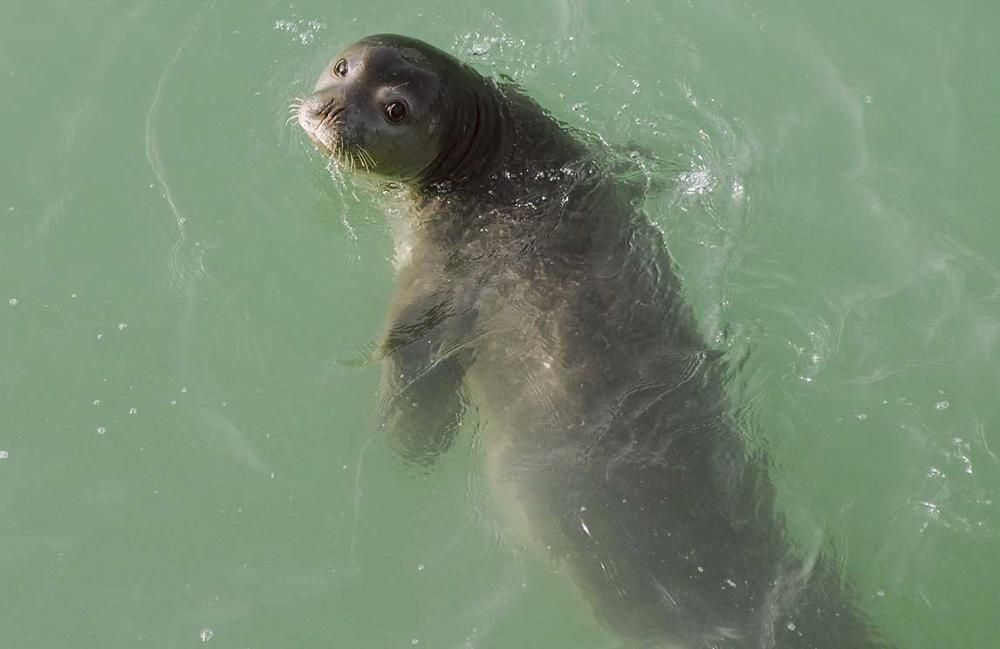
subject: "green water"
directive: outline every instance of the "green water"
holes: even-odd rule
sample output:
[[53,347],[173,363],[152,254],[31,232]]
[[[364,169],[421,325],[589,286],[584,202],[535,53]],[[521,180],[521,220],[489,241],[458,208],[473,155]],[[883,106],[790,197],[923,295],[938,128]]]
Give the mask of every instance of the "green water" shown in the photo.
[[991,2],[625,1],[320,2],[4,0],[0,19],[0,648],[345,647],[602,648],[614,645],[553,569],[510,544],[492,516],[473,443],[460,446],[432,474],[418,475],[397,461],[371,430],[378,368],[356,362],[377,334],[392,282],[390,237],[371,192],[332,177],[296,127],[284,125],[288,101],[308,91],[321,65],[342,45],[376,30],[402,32],[429,40],[491,72],[509,74],[563,120],[615,142],[637,142],[676,162],[671,189],[650,199],[647,210],[665,232],[706,337],[744,363],[729,391],[749,437],[768,448],[787,523],[802,545],[834,544],[872,619],[902,648],[993,647],[1000,641],[1000,404],[1000,226],[996,222],[1000,193],[1000,7]]

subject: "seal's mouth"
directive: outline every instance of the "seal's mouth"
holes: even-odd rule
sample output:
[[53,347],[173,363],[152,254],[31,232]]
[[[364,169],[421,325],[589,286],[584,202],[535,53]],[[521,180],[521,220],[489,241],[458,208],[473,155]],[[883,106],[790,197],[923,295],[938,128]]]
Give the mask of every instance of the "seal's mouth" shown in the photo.
[[343,163],[352,171],[359,167],[366,171],[372,171],[378,166],[377,161],[366,148],[359,143],[347,141],[342,130],[343,121],[340,116],[347,107],[334,98],[326,99],[314,95],[303,99],[297,99],[290,108],[292,115],[289,121],[296,119],[303,130],[320,152],[338,162]]
[[334,99],[330,99],[318,106],[315,100],[308,98],[298,106],[297,117],[300,126],[319,149],[329,156],[336,154],[341,148],[340,136],[338,126],[339,122],[338,118],[346,107]]
[[345,107],[342,105],[338,106],[336,100],[332,99],[317,111],[316,110],[316,115],[320,117],[320,122],[316,125],[316,130],[322,129],[327,123],[334,124],[338,115],[342,113]]

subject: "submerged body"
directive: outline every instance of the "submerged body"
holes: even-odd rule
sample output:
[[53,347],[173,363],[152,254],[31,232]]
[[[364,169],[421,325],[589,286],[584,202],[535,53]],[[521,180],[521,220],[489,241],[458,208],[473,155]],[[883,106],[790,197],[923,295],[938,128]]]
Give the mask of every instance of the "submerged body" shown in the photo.
[[401,267],[381,353],[384,362],[382,422],[397,450],[414,463],[429,464],[451,444],[468,403],[478,411],[490,483],[497,500],[526,541],[565,567],[605,625],[638,647],[831,649],[883,647],[851,600],[832,564],[823,558],[801,559],[785,539],[762,458],[750,454],[726,413],[720,357],[706,348],[683,299],[661,236],[640,210],[644,188],[616,171],[614,159],[587,146],[515,88],[485,79],[444,53],[411,38],[372,36],[347,49],[298,110],[302,126],[322,149],[407,185],[411,199],[409,254]]

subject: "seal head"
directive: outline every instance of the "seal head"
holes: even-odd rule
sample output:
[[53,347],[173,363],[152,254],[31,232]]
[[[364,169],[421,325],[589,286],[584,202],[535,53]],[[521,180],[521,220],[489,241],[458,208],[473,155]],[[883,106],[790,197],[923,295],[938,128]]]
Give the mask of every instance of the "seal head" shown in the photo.
[[446,179],[453,181],[478,175],[502,147],[495,146],[503,104],[494,84],[446,53],[416,39],[388,34],[368,36],[343,50],[322,73],[310,95],[302,101],[297,110],[298,123],[320,150],[353,168],[360,168],[391,180],[420,185]]

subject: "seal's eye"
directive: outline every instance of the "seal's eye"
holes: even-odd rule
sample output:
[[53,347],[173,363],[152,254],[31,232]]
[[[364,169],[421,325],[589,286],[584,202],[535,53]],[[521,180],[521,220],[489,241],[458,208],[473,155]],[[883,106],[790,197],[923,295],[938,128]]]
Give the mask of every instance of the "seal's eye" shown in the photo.
[[347,74],[348,70],[348,65],[346,59],[340,58],[334,65],[332,71],[334,75],[339,77],[343,77]]
[[397,123],[401,121],[406,117],[407,111],[405,104],[399,101],[395,101],[385,105],[385,115],[387,120],[394,123]]

